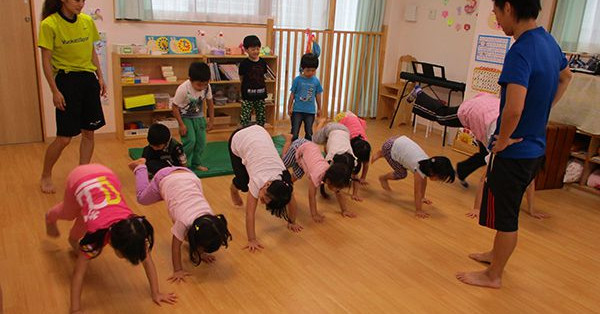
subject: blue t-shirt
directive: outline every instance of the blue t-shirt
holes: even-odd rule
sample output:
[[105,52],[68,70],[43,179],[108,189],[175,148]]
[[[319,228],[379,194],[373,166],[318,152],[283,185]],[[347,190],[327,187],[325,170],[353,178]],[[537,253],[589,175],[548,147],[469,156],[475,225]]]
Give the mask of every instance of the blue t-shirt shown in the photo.
[[322,93],[323,89],[318,78],[315,76],[308,78],[300,75],[295,78],[293,82],[290,90],[294,95],[294,99],[293,112],[300,112],[305,113],[316,114],[316,107],[315,103],[316,95]]
[[498,118],[495,134],[499,134],[502,116],[506,101],[507,84],[517,84],[527,88],[527,92],[523,111],[518,125],[511,138],[523,138],[522,142],[512,144],[497,155],[501,157],[512,159],[531,159],[540,157],[545,154],[546,140],[546,129],[552,104],[558,87],[560,72],[567,67],[567,60],[554,38],[542,27],[538,27],[522,34],[507,53],[504,63],[503,69],[498,82],[501,86],[500,114]]

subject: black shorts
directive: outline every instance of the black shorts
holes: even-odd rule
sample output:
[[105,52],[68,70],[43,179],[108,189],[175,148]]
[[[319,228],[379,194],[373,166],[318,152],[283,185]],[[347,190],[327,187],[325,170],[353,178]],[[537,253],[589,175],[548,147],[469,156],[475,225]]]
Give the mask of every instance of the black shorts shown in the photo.
[[250,181],[250,178],[246,168],[242,161],[241,157],[234,154],[232,150],[232,141],[235,134],[240,131],[254,124],[254,123],[247,126],[244,126],[234,131],[231,135],[228,142],[229,154],[233,172],[234,172],[234,177],[232,180],[233,185],[239,190],[243,192],[248,192],[249,188],[248,185]]
[[56,116],[57,136],[72,137],[80,134],[82,129],[85,130],[94,131],[105,125],[105,121],[101,105],[100,94],[100,87],[97,79],[94,73],[90,72],[65,72],[61,70],[56,76],[55,80],[57,87],[64,97],[66,105],[65,111],[56,109]]
[[513,232],[518,230],[518,221],[519,211],[523,196],[527,188],[544,164],[545,156],[532,159],[508,159],[492,155],[489,162],[483,190],[483,196],[480,211],[479,224],[503,232]]

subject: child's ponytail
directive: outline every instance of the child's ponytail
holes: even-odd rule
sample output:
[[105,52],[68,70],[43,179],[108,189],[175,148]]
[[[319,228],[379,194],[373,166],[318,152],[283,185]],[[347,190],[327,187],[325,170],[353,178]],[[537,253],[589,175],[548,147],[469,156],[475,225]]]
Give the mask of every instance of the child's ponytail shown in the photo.
[[290,201],[292,196],[293,190],[293,185],[291,175],[288,170],[284,170],[281,174],[281,179],[272,181],[270,185],[267,189],[267,195],[271,200],[266,206],[271,213],[273,215],[279,218],[282,218],[288,222],[290,222],[287,211],[287,205]]
[[434,177],[438,178],[442,182],[450,183],[454,182],[455,178],[455,171],[450,160],[446,157],[442,156],[436,156],[431,158],[419,161],[419,170],[428,177]]
[[227,226],[227,221],[223,214],[213,215],[207,214],[195,219],[188,231],[189,253],[190,259],[195,266],[198,266],[201,262],[201,253],[212,253],[218,250],[222,246],[228,247],[228,241],[233,240]]
[[42,20],[55,13],[60,11],[62,7],[62,3],[61,0],[45,0],[43,4],[42,11]]
[[154,231],[152,226],[144,216],[132,216],[132,217],[118,221],[109,227],[110,237],[110,242],[114,249],[119,252],[129,261],[134,265],[136,265],[145,260],[148,252],[152,250],[154,242]]

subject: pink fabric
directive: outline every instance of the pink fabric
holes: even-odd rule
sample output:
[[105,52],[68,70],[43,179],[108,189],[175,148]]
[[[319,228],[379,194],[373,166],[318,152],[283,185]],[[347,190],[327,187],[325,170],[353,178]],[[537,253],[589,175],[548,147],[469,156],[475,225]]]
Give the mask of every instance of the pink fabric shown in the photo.
[[63,201],[53,207],[47,214],[47,220],[52,223],[58,220],[76,220],[70,232],[70,238],[79,239],[87,232],[94,232],[100,229],[107,228],[117,221],[127,218],[133,214],[131,210],[126,204],[120,192],[121,184],[115,174],[107,167],[98,164],[80,165],[72,171],[68,177]]
[[474,98],[464,101],[460,106],[457,113],[459,119],[463,125],[465,127],[471,130],[475,134],[476,139],[484,143],[488,143],[487,133],[487,129],[490,124],[495,122],[498,118],[499,114],[500,99],[494,95],[486,93],[479,93]]
[[587,183],[588,186],[598,189],[600,189],[600,169],[596,169],[588,178]]
[[368,141],[366,134],[366,127],[367,129],[366,121],[360,118],[353,113],[348,111],[345,116],[345,117],[340,120],[339,123],[347,127],[350,132],[350,139],[354,138],[360,135],[363,139]]
[[301,145],[296,151],[296,161],[300,166],[309,176],[314,186],[318,187],[321,183],[323,177],[325,173],[329,167],[328,163],[323,156],[321,151],[318,145],[313,142],[308,142]]

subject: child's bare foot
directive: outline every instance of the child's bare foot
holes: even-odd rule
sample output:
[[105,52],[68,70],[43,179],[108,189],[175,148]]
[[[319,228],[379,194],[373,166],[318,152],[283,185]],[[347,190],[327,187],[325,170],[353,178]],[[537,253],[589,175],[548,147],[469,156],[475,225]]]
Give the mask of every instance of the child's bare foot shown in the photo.
[[380,176],[379,179],[381,185],[384,190],[388,191],[392,191],[390,186],[388,180],[383,177],[385,176]]
[[206,253],[202,253],[201,256],[201,260],[206,263],[213,263],[216,259],[213,255]]
[[208,171],[209,169],[207,167],[200,165],[196,167],[197,170],[202,171]]
[[232,201],[235,207],[236,206],[243,206],[243,201],[239,194],[239,193],[236,187],[232,184],[230,187],[230,193]]
[[488,276],[486,271],[479,271],[477,272],[460,272],[456,274],[456,278],[460,281],[466,284],[478,286],[482,287],[486,287],[498,289],[501,287],[501,278],[492,279]]
[[47,213],[46,215],[46,233],[49,237],[56,238],[60,236],[60,233],[58,228],[56,222],[52,223],[49,223],[47,219]]
[[135,160],[134,160],[129,163],[128,166],[131,171],[134,171],[137,166],[142,165],[146,163],[146,159],[144,158],[140,158]]
[[40,185],[41,189],[42,192],[48,194],[52,194],[56,193],[56,191],[52,181],[51,177],[45,177],[43,176],[40,181]]
[[293,139],[293,135],[291,134],[289,134],[285,133],[287,134],[282,134],[282,136],[287,140],[285,141],[289,141],[291,142],[292,137]]
[[468,257],[478,262],[486,264],[490,264],[492,260],[492,253],[490,252],[486,252],[482,253],[473,253],[468,255]]
[[418,218],[425,219],[430,217],[430,214],[422,210],[416,210],[415,212],[415,216]]

